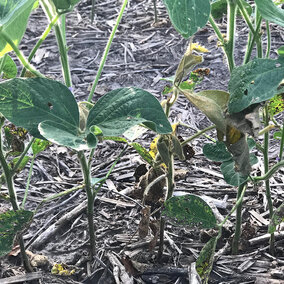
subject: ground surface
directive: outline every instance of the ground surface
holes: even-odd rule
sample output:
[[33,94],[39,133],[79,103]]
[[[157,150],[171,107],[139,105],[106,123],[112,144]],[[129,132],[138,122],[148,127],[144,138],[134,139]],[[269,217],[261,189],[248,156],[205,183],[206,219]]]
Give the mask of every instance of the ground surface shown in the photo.
[[[169,223],[166,226],[165,253],[161,263],[156,263],[157,247],[149,251],[149,243],[153,237],[149,233],[146,238],[139,240],[138,227],[141,217],[141,201],[135,195],[131,201],[129,191],[135,187],[134,171],[142,162],[134,150],[128,149],[110,176],[95,202],[95,216],[94,220],[97,230],[97,257],[92,263],[87,262],[88,246],[87,220],[85,210],[86,195],[82,189],[48,203],[40,208],[24,237],[27,248],[35,254],[47,256],[50,264],[61,263],[76,271],[73,276],[54,276],[50,274],[50,265],[35,269],[40,273],[41,283],[114,283],[113,273],[118,266],[120,270],[121,283],[129,283],[123,277],[122,268],[126,267],[134,276],[134,283],[188,283],[188,267],[194,262],[205,242],[209,239],[210,233],[188,228],[179,227]],[[188,44],[171,26],[161,1],[157,1],[159,22],[153,26],[154,17],[152,0],[132,0],[129,5],[118,30],[95,94],[95,100],[108,91],[119,87],[132,86],[143,88],[154,94],[160,100],[164,98],[161,94],[165,83],[159,79],[174,75],[179,61]],[[268,253],[268,239],[257,238],[267,233],[268,215],[264,184],[248,187],[243,208],[243,233],[239,256],[230,256],[229,245],[233,232],[234,217],[232,217],[217,248],[217,255],[209,283],[284,283],[284,265],[283,234],[277,240],[276,253],[275,258]],[[90,1],[83,0],[72,13],[68,14],[67,39],[72,73],[73,91],[78,100],[86,99],[95,75],[112,27],[120,7],[118,1],[97,1],[94,24],[90,22]],[[176,161],[176,167],[183,170],[182,176],[176,177],[176,191],[211,197],[221,215],[225,216],[235,203],[236,189],[226,184],[221,175],[218,164],[207,161],[202,153],[202,145],[209,140],[201,137],[191,142],[196,155],[190,160],[183,162]],[[52,145],[36,159],[27,205],[28,209],[35,209],[42,199],[78,185],[83,180],[75,153],[60,147]],[[198,67],[208,67],[211,71],[199,88],[227,90],[228,71],[224,64],[224,57],[208,25],[197,33],[194,39],[207,47],[211,51],[204,56],[204,62]],[[179,98],[171,113],[172,121],[181,121],[191,127],[179,129],[183,137],[189,137],[197,131],[210,125],[210,121],[183,98]],[[55,79],[62,80],[60,63],[53,32],[46,40],[32,63],[43,73]],[[123,145],[107,141],[99,145],[93,158],[92,173],[93,177],[104,177],[115,159],[122,149]],[[43,14],[37,12],[32,15],[28,29],[21,46],[26,56],[45,28],[46,20]],[[18,256],[10,256],[0,260],[0,278],[15,276],[24,277]],[[284,193],[284,180],[281,172],[271,180],[273,200],[276,207],[283,203]],[[247,29],[239,20],[236,47],[236,61],[240,63],[245,50]],[[15,183],[20,201],[23,197],[28,169],[17,176]],[[283,44],[283,32],[272,25],[272,38],[273,50]],[[270,150],[270,163],[274,163],[277,156],[278,144],[274,143]],[[148,147],[154,135],[146,133],[141,140],[144,146]],[[60,225],[57,221],[66,216],[58,231],[46,236],[51,229]],[[1,210],[9,209],[9,204],[1,200]],[[219,22],[219,27],[225,32],[225,20]],[[215,138],[215,132],[207,133]],[[263,168],[259,167],[254,170],[260,172]],[[74,213],[66,217],[67,212]],[[276,56],[274,50],[271,56]]]

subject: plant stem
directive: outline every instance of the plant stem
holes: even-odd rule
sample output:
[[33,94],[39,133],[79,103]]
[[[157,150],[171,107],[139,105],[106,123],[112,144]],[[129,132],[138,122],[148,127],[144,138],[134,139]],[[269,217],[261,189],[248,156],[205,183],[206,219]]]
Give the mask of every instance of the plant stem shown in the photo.
[[284,167],[284,162],[283,160],[281,161],[276,164],[266,173],[262,176],[257,176],[252,178],[254,182],[265,181],[271,178],[277,171],[279,169],[282,167]]
[[95,6],[96,0],[92,0],[91,15],[91,22],[92,24],[94,20],[94,16],[95,12],[94,14],[95,8]]
[[245,191],[247,184],[248,183],[244,183],[238,186],[237,201],[239,201],[237,206],[236,219],[235,232],[232,244],[232,254],[237,254],[238,252],[239,241],[240,239],[241,233],[242,215],[241,217],[242,207],[242,198],[244,194],[243,192]]
[[[266,175],[269,171],[269,158],[268,154],[269,146],[269,132],[268,132],[264,134],[264,171]],[[266,181],[265,179],[266,194],[268,205],[269,211],[269,215],[271,221],[273,214],[273,204],[271,196],[270,183],[269,179],[267,179]],[[269,125],[269,116],[268,107],[266,103],[264,110],[264,125],[265,127]],[[274,234],[271,234],[270,241],[270,252],[273,256],[274,254]]]
[[124,1],[119,14],[117,18],[116,23],[113,28],[111,34],[109,38],[102,57],[98,71],[91,89],[90,93],[88,97],[88,102],[91,102],[97,85],[103,69],[113,40],[117,29],[122,17],[124,11],[128,2],[128,0],[124,0]]
[[[4,117],[1,117],[0,134],[0,161],[5,177],[11,203],[14,211],[16,211],[20,209],[18,204],[17,197],[14,187],[13,178],[13,176],[4,156],[2,142],[2,129],[4,121]],[[27,272],[33,272],[33,270],[30,264],[30,262],[26,253],[23,239],[21,234],[19,234],[18,237],[22,259],[24,267]]]
[[153,0],[154,10],[154,22],[157,23],[158,21],[157,13],[157,9],[156,0]]
[[282,161],[283,157],[284,140],[284,122],[283,120],[282,132],[280,145],[279,154],[279,161]]
[[216,34],[218,38],[218,39],[222,45],[222,46],[224,50],[224,39],[222,34],[215,21],[213,17],[210,14],[209,21]]
[[268,58],[270,57],[271,41],[271,35],[269,21],[266,21],[266,25],[267,37],[267,42],[266,53],[265,57]]
[[90,259],[92,259],[95,254],[96,246],[95,235],[95,231],[93,218],[94,212],[94,196],[92,190],[91,184],[90,169],[88,166],[87,161],[85,155],[83,151],[79,151],[78,153],[78,157],[80,162],[83,175],[84,179],[85,188],[87,196],[87,216],[89,229],[90,245]]
[[28,61],[24,56],[17,46],[15,45],[13,41],[6,32],[2,30],[0,33],[0,37],[2,37],[13,49],[15,53],[21,62],[23,66],[36,76],[39,77],[44,78],[45,76],[35,69]]
[[32,175],[33,167],[35,159],[36,156],[34,154],[30,165],[30,167],[28,177],[26,185],[25,192],[23,200],[21,204],[21,208],[23,209],[25,208],[25,204],[28,193],[31,177]]
[[244,59],[243,65],[244,64],[245,64],[249,62],[253,48],[254,44],[257,40],[257,39],[259,36],[259,30],[261,25],[261,21],[262,19],[260,18],[257,23],[256,27],[255,32],[253,35],[251,40],[248,45]]
[[[197,132],[197,133],[183,141],[182,143],[181,141],[181,146],[183,146],[190,142],[191,141],[202,135],[206,132],[216,128],[216,125],[212,125],[204,129]],[[183,125],[182,123],[181,125]]]
[[234,0],[227,0],[228,14],[227,36],[227,41],[225,45],[225,47],[227,55],[228,62],[230,73],[234,69],[235,65],[234,58],[235,36],[236,16],[237,8],[236,1]]
[[247,12],[247,11],[243,5],[243,2],[240,0],[236,0],[237,5],[240,10],[242,15],[248,26],[251,32],[252,33],[256,32],[255,31],[252,23],[250,19],[250,17]]
[[262,42],[261,37],[262,32],[260,31],[259,30],[261,26],[262,18],[261,14],[260,14],[258,9],[256,5],[256,16],[257,22],[260,22],[260,26],[258,30],[258,37],[256,39],[257,55],[258,58],[262,58],[263,56]]
[[[59,18],[59,15],[55,15],[55,16],[46,29],[34,47],[29,55],[28,60],[28,62],[31,62],[32,59],[38,49],[43,42],[45,40],[52,28],[56,23]],[[26,68],[23,68],[22,73],[21,71],[20,77],[24,77],[26,70]]]

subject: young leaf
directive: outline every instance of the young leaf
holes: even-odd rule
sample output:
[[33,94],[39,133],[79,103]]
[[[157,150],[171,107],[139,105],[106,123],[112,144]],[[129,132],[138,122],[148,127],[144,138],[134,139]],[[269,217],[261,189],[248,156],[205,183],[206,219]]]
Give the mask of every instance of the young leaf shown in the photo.
[[36,138],[34,142],[32,143],[32,147],[33,155],[35,155],[35,156],[41,152],[45,150],[50,143],[48,141],[44,140],[43,140]]
[[[6,55],[6,56],[3,69],[3,79],[11,79],[16,77],[17,75],[17,68],[16,64],[12,58],[8,55]],[[3,60],[4,56],[2,59]]]
[[267,1],[259,0],[255,0],[255,2],[260,13],[262,17],[266,20],[277,24],[283,27],[284,27],[284,11],[280,9],[282,8],[276,6],[273,2],[272,0],[265,0]]
[[104,136],[118,136],[123,134],[127,130],[135,125],[142,124],[154,131],[160,134],[172,133],[172,128],[158,100],[153,95],[146,91],[141,89],[131,87],[129,88],[122,88],[111,91],[98,100],[94,107],[90,110],[87,122],[87,129],[95,125],[99,127],[102,131]]
[[283,222],[284,222],[284,203],[282,203],[279,208],[277,208],[273,214],[272,219],[271,217],[270,223],[268,229],[268,233],[272,234],[276,231],[276,227]]
[[216,219],[214,214],[212,210],[208,204],[201,198],[195,195],[189,194],[191,195],[177,196],[172,197],[165,202],[164,206],[164,210],[162,211],[162,215],[172,219],[179,224],[183,225],[196,226],[200,228],[214,228],[216,225]]
[[13,242],[14,238],[19,231],[23,230],[23,229],[27,223],[29,223],[33,216],[33,212],[24,210],[20,210],[16,211],[8,211],[4,213],[0,214],[0,257],[5,255],[11,251],[13,246]]
[[[30,157],[28,156],[24,156],[24,157],[21,162],[17,169],[17,173],[18,172],[22,171],[27,164],[30,159]],[[11,163],[13,165],[14,165],[18,162],[19,158],[20,157],[17,157],[13,159]]]
[[280,83],[284,77],[284,61],[283,57],[279,57],[279,58],[275,60],[271,59],[261,59],[257,58],[244,65],[238,67],[233,70],[229,84],[230,99],[228,109],[230,113],[236,113],[241,111],[253,104],[259,103],[265,101],[269,99],[279,92],[277,89]]
[[224,116],[224,112],[228,102],[230,95],[226,92],[218,90],[212,90],[202,91],[198,93],[193,93],[189,91],[184,90],[183,93],[189,101],[202,111],[215,125],[216,123],[216,128],[224,133],[226,132],[226,122]]
[[210,273],[211,273],[212,268],[214,260],[214,255],[218,239],[217,235],[216,237],[212,237],[205,245],[202,249],[196,261],[196,270],[201,279],[204,284],[208,283]]
[[27,22],[35,2],[35,0],[11,0],[7,1],[0,1],[0,26],[2,27],[0,34],[0,57],[9,52],[13,50],[11,46],[3,39],[1,37],[1,32],[5,32],[11,38],[15,45],[18,45],[20,42],[26,29]]
[[209,18],[210,12],[210,0],[163,0],[168,12],[171,21],[176,30],[185,38],[189,38],[192,35],[199,29],[205,26]]

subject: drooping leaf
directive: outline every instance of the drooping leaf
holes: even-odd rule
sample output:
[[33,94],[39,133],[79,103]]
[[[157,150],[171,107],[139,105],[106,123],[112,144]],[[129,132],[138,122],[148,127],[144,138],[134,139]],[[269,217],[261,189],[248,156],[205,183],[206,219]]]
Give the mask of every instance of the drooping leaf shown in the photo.
[[50,143],[48,141],[36,138],[32,144],[32,147],[33,155],[36,155],[45,150]]
[[242,66],[238,67],[233,70],[229,84],[230,99],[228,107],[229,113],[238,113],[252,105],[258,103],[265,101],[269,99],[279,92],[277,89],[280,83],[284,77],[284,58],[280,56],[277,60],[269,59],[261,59],[257,58]]
[[228,150],[227,149],[224,142],[221,142],[217,141],[216,144],[210,143],[204,145],[203,148],[203,154],[209,159],[214,161],[221,162],[227,161],[232,159],[232,157]]
[[276,231],[276,227],[282,223],[283,221],[284,223],[284,203],[282,203],[274,212],[272,217],[270,221],[270,223],[268,229],[268,233],[272,234]]
[[192,54],[192,45],[190,44],[188,48],[180,62],[175,74],[175,76],[173,84],[175,86],[179,86],[181,83],[184,77],[188,75],[196,65],[202,63],[203,59],[203,57],[198,55]]
[[158,100],[153,95],[146,91],[141,89],[131,87],[129,88],[122,88],[111,91],[98,100],[94,107],[90,111],[87,122],[87,129],[95,125],[99,127],[102,131],[104,136],[118,136],[123,134],[127,130],[135,125],[142,124],[154,131],[160,134],[171,133],[172,129],[170,124]]
[[202,283],[206,284],[209,280],[209,276],[211,272],[214,260],[214,255],[218,239],[217,235],[216,237],[212,237],[205,245],[202,249],[196,261],[196,270],[202,281]]
[[[221,167],[221,171],[224,177],[224,180],[229,184],[233,186],[238,186],[247,181],[248,175],[244,175],[240,172],[236,171],[235,165],[235,161],[232,159],[233,160],[229,160],[222,163]],[[249,157],[250,165],[253,165],[257,163],[257,158],[254,154],[250,154]]]
[[68,88],[59,82],[42,78],[29,78],[25,79],[15,78],[0,83],[0,112],[10,121],[17,126],[20,126],[28,130],[34,137],[42,139],[43,138],[40,134],[38,128],[39,123],[47,120],[61,123],[66,127],[64,128],[74,132],[79,128],[79,114],[78,107],[73,95]]
[[162,0],[165,4],[171,21],[176,30],[185,38],[189,38],[192,35],[199,29],[205,26],[209,18],[210,12],[210,0]]
[[214,228],[216,225],[216,219],[214,214],[212,210],[208,204],[201,198],[195,195],[189,194],[191,195],[177,196],[172,197],[165,202],[164,206],[164,210],[162,211],[162,215],[172,219],[179,224],[184,225],[195,226],[201,228]]
[[255,0],[255,2],[260,13],[262,17],[266,20],[277,24],[283,27],[284,27],[284,12],[281,8],[276,6],[273,2],[272,0],[265,0],[267,1],[259,0]]
[[12,250],[14,238],[19,231],[23,230],[27,223],[29,223],[33,216],[33,212],[24,210],[19,210],[17,211],[8,211],[4,213],[0,214],[0,256],[3,256],[7,254]]
[[17,46],[20,42],[26,29],[27,23],[31,12],[35,2],[35,0],[0,0],[0,25],[2,29],[0,33],[0,57],[9,52],[13,50],[11,46],[1,37],[1,32],[5,32]]
[[224,116],[224,112],[228,102],[230,95],[226,92],[218,90],[212,90],[202,91],[198,93],[193,93],[189,91],[184,90],[183,93],[189,101],[195,105],[198,108],[215,124],[217,129],[225,133],[226,129],[226,122]]
[[[17,68],[16,64],[12,58],[8,55],[7,55],[5,59],[5,62],[3,68],[3,79],[11,79],[16,77],[17,75]],[[4,57],[1,59],[4,60]]]

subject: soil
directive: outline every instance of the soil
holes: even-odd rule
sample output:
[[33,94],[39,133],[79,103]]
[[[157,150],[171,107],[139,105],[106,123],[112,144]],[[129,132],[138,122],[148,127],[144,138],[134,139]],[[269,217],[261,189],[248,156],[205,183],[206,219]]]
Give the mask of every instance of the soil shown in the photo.
[[[81,189],[46,203],[38,210],[24,236],[27,250],[34,254],[48,257],[34,268],[41,275],[33,280],[24,281],[24,274],[17,246],[12,254],[0,260],[0,283],[182,283],[188,283],[189,269],[196,259],[201,249],[212,235],[212,231],[202,231],[166,222],[165,252],[161,261],[156,261],[158,246],[152,245],[155,234],[148,232],[144,238],[139,239],[138,228],[142,216],[140,199],[129,192],[136,186],[135,171],[143,162],[133,149],[128,148],[109,177],[95,201],[95,217],[97,252],[93,261],[88,261],[88,239],[85,192]],[[162,1],[157,1],[158,22],[154,23],[153,0],[131,0],[116,34],[94,97],[95,101],[108,91],[121,87],[134,86],[148,90],[160,100],[167,98],[161,93],[167,83],[162,78],[173,76],[180,60],[189,42],[181,37],[171,25]],[[231,256],[230,245],[234,231],[235,216],[231,217],[217,246],[216,257],[209,283],[284,283],[284,259],[283,230],[276,239],[275,257],[269,254],[268,239],[257,238],[267,233],[268,211],[264,184],[248,187],[243,206],[243,230],[239,255]],[[82,0],[67,17],[67,40],[73,84],[73,93],[78,101],[86,100],[96,73],[110,33],[122,2],[118,0],[96,1],[94,23],[90,21],[91,1]],[[175,165],[181,172],[176,178],[176,194],[197,194],[211,200],[215,205],[221,217],[226,215],[235,203],[237,189],[225,183],[220,172],[219,164],[206,160],[202,153],[202,146],[210,140],[202,136],[190,143],[196,153],[192,159],[182,162],[176,160]],[[75,153],[60,146],[52,145],[38,156],[35,162],[26,208],[34,210],[43,199],[79,185],[82,181],[80,166]],[[210,52],[204,55],[204,62],[197,67],[210,68],[210,73],[197,88],[227,90],[229,74],[222,51],[209,25],[196,32],[193,40],[208,48]],[[171,111],[171,121],[181,121],[190,126],[179,128],[181,136],[185,138],[210,125],[210,121],[184,98],[180,97]],[[31,63],[42,73],[57,80],[63,80],[54,33],[50,33]],[[111,141],[104,141],[98,145],[92,160],[92,176],[102,178],[125,146]],[[26,57],[48,23],[43,13],[38,9],[31,16],[28,28],[20,47]],[[237,24],[236,63],[240,65],[245,51],[247,28],[239,18]],[[275,208],[284,202],[284,180],[281,171],[271,181],[272,196]],[[28,165],[14,180],[20,202],[23,197],[29,169]],[[275,50],[283,44],[283,30],[272,24],[272,58],[277,56]],[[65,265],[70,272],[73,268],[75,272],[72,276],[60,276],[49,272],[55,263]],[[269,149],[271,165],[275,163],[279,144],[276,140]],[[148,148],[154,136],[148,132],[138,141]],[[45,239],[45,234],[58,226],[62,216],[66,217],[64,224]],[[217,21],[221,31],[225,33],[226,22],[226,18]],[[10,204],[1,200],[1,211],[9,210]],[[18,276],[18,282],[5,282],[8,277]],[[259,174],[264,171],[259,163],[253,170]],[[115,282],[116,269],[121,282]],[[212,131],[206,134],[215,138],[216,134]],[[71,218],[65,214],[76,211]],[[277,118],[281,125],[281,116]],[[1,191],[7,192],[4,186]],[[152,209],[158,204],[152,204]]]

